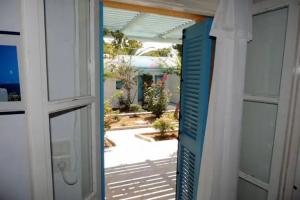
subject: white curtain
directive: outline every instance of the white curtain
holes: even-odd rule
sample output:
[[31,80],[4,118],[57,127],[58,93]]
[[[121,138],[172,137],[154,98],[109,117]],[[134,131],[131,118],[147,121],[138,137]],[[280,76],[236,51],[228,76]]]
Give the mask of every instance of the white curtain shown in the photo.
[[217,11],[215,15],[210,35],[216,37],[216,47],[213,77],[210,98],[203,153],[198,189],[198,200],[236,200],[239,162],[240,141],[244,84],[247,43],[252,37],[252,0],[220,0]]

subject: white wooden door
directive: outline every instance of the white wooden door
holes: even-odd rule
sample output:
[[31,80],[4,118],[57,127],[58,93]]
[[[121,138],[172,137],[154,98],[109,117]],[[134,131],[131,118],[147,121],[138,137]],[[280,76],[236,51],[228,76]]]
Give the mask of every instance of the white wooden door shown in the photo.
[[262,9],[266,4],[261,3],[260,11],[253,16],[253,40],[248,44],[248,48],[246,66],[246,74],[242,131],[241,152],[240,168],[237,200],[273,200],[278,198],[280,185],[280,181],[284,151],[284,144],[287,132],[287,115],[289,107],[293,73],[293,57],[291,53],[295,51],[295,47],[292,41],[296,42],[295,21],[295,3],[292,8],[290,3],[276,8],[272,7]]
[[100,199],[100,154],[99,85],[99,28],[98,1],[90,0],[31,0],[27,2],[22,2],[24,58],[26,62],[26,93],[29,97],[26,102],[31,156],[33,196],[34,199]]

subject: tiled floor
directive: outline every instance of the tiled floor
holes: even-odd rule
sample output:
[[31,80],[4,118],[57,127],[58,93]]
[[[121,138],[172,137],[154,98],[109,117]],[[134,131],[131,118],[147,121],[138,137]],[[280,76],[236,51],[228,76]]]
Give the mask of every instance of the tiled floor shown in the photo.
[[140,129],[121,131],[114,131],[108,132],[106,136],[117,144],[117,146],[106,150],[105,154],[106,178],[106,199],[110,200],[117,199],[115,200],[158,199],[175,199],[176,173],[177,151],[177,140],[171,140],[151,143],[139,139],[134,136],[135,134],[143,132],[153,132],[152,128],[148,128],[144,129]]
[[148,160],[144,162],[121,166],[113,167],[106,169],[106,191],[107,199],[123,200],[136,199],[134,200],[141,199],[167,199],[175,199],[176,185],[176,158],[168,158],[164,159],[152,161]]

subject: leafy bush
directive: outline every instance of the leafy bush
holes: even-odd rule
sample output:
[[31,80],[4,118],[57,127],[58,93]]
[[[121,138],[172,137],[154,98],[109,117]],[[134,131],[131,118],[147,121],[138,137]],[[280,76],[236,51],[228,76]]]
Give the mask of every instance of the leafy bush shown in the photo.
[[115,74],[115,78],[123,83],[123,90],[125,91],[123,97],[126,96],[124,100],[125,106],[127,109],[128,111],[130,106],[134,101],[135,97],[135,94],[132,98],[132,90],[137,84],[137,74],[138,76],[137,70],[133,66],[131,63],[131,58],[129,61],[125,61],[124,59],[120,61],[116,65],[112,66],[113,71]]
[[170,113],[166,113],[162,116],[168,118],[173,121],[177,121],[178,119],[175,117],[173,112],[168,112]]
[[124,91],[117,91],[113,94],[112,99],[112,101],[116,101],[115,100],[118,102],[119,108],[120,109],[124,107],[126,103],[125,97],[124,95]]
[[118,112],[114,111],[113,110],[111,104],[111,102],[109,101],[105,101],[104,104],[104,127],[105,131],[109,130],[111,128],[111,124],[115,123],[115,122],[120,120],[119,116],[113,114],[118,114]]
[[174,130],[175,128],[173,124],[172,123],[172,119],[169,118],[164,116],[164,117],[159,118],[154,121],[153,126],[154,128],[159,130],[162,137],[163,136],[164,136],[167,131]]
[[162,48],[154,50],[153,50],[145,53],[141,55],[144,56],[159,57],[170,57],[171,55],[171,50],[173,49],[169,48]]
[[169,93],[166,91],[165,86],[163,82],[156,84],[146,89],[145,94],[145,100],[144,109],[145,109],[152,112],[152,113],[156,115],[157,118],[159,118],[167,108],[169,101]]
[[137,104],[131,104],[129,110],[131,112],[141,112],[143,110],[141,106]]
[[143,90],[144,90],[151,86],[153,82],[153,78],[152,74],[144,74],[142,75],[143,85]]
[[109,113],[113,112],[111,104],[111,102],[107,100],[105,101],[104,102],[104,115],[111,114]]

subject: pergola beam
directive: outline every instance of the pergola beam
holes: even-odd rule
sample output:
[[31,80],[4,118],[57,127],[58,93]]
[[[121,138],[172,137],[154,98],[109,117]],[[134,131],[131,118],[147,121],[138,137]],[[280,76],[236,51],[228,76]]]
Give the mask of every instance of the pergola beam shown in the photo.
[[154,42],[167,43],[182,44],[182,40],[178,39],[171,38],[167,38],[163,39],[165,38],[155,37],[147,37],[131,36],[126,36],[130,39],[131,39],[147,42]]
[[[182,44],[182,40],[178,39],[170,38],[166,38],[166,39],[158,37],[144,37],[136,36],[126,35],[126,36],[128,39],[137,40],[145,42],[152,42],[169,43],[178,44]],[[114,39],[110,36],[105,36],[105,38]]]
[[120,31],[123,33],[124,33],[132,28],[137,24],[138,24],[139,21],[143,21],[143,20],[146,16],[146,14],[144,13],[138,13],[136,16],[123,27],[122,27]]
[[185,29],[186,28],[194,24],[194,22],[192,21],[187,23],[186,23],[178,26],[169,30],[164,33],[158,35],[157,37],[159,38],[163,38],[163,39],[167,38],[168,35],[179,30]]
[[171,10],[160,8],[149,7],[147,6],[136,5],[124,3],[108,0],[103,0],[104,6],[112,8],[121,9],[139,12],[142,13],[149,13],[161,15],[170,16],[187,19],[190,19],[196,21],[201,21],[205,19],[206,18],[205,16],[188,13],[172,10]]

